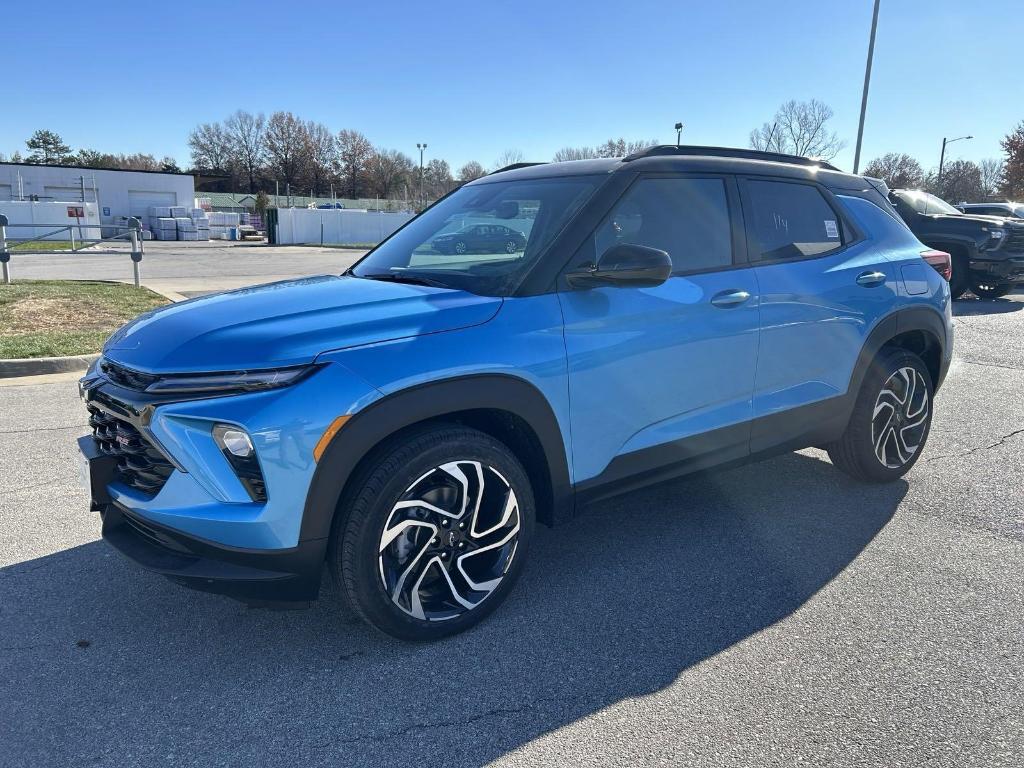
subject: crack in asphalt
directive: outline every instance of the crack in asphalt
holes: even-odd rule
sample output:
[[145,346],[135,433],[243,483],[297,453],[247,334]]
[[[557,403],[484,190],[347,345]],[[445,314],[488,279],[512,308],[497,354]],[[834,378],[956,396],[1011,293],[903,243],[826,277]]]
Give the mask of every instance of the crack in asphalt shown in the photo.
[[960,362],[966,364],[984,367],[992,367],[1018,371],[1024,371],[1024,367],[1022,367],[1006,364],[977,361],[960,358]]
[[353,737],[348,739],[334,740],[318,744],[314,748],[318,749],[332,746],[372,742],[385,742],[404,735],[427,729],[457,727],[468,725],[491,717],[521,714],[534,708],[539,704],[565,701],[565,697],[541,697],[525,703],[517,707],[496,707],[458,719],[436,721],[420,723],[414,723],[402,728],[375,735]]
[[925,458],[925,463],[930,463],[936,461],[952,458],[961,458],[972,455],[977,452],[991,450],[1000,447],[1005,444],[1011,439],[1019,435],[1024,434],[1024,429],[1020,429],[1012,432],[999,438],[996,442],[986,446],[978,446],[964,452],[934,456]]
[[13,434],[22,434],[42,432],[53,431],[61,431],[73,429],[87,428],[89,425],[87,423],[58,427],[41,427],[26,429],[4,430],[0,430],[0,435]]

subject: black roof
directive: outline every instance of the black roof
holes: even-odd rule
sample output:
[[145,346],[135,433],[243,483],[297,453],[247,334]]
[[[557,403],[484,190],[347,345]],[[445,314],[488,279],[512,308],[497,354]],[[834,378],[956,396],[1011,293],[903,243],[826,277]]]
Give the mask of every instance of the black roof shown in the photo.
[[508,179],[534,179],[567,176],[605,174],[629,168],[650,171],[696,171],[762,174],[767,172],[797,178],[828,178],[830,182],[845,181],[841,186],[864,186],[863,177],[843,172],[826,162],[792,155],[737,148],[663,145],[648,148],[624,158],[603,158],[546,163],[525,163],[501,169],[472,183],[477,184]]

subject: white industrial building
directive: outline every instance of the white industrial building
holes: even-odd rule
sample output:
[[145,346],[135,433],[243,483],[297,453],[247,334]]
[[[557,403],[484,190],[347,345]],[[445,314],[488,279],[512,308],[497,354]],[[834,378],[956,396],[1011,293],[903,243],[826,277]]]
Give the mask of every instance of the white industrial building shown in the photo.
[[41,202],[96,202],[101,224],[121,224],[127,217],[134,216],[145,222],[151,206],[185,206],[191,209],[195,199],[194,180],[192,174],[141,171],[109,170],[89,168],[0,162],[0,201],[37,200]]

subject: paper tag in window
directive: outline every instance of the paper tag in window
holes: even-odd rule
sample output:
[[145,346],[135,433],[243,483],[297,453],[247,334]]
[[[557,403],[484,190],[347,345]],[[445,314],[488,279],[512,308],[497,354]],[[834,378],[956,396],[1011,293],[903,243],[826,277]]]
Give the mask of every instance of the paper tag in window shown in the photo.
[[824,223],[825,224],[826,236],[829,238],[838,238],[839,236],[837,224],[836,220],[825,220]]

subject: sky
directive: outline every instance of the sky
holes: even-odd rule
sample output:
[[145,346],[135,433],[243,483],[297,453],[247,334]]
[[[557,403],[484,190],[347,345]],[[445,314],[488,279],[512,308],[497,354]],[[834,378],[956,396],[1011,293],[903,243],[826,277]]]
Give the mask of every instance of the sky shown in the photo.
[[[683,143],[746,147],[750,131],[764,123],[788,99],[824,101],[836,111],[831,126],[848,144],[833,162],[851,170],[873,0],[565,1],[559,0],[301,3],[228,2],[62,2],[52,3],[10,2],[3,12],[5,77],[0,96],[0,153],[25,152],[24,140],[39,127],[56,131],[75,149],[174,156],[184,168],[189,164],[188,133],[196,124],[221,120],[237,109],[268,113],[282,109],[339,129],[359,129],[377,146],[417,155],[416,142],[428,143],[425,159],[446,158],[454,169],[472,159],[490,168],[506,149],[519,149],[527,160],[546,161],[561,147],[599,144],[609,138],[675,140],[674,123],[684,122]],[[1024,119],[1024,72],[1018,47],[1024,40],[1024,11],[1019,0],[882,0],[861,163],[887,152],[909,152],[927,169],[938,164],[942,137],[975,136],[949,146],[946,159],[1000,157],[999,139]]]

